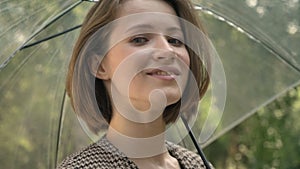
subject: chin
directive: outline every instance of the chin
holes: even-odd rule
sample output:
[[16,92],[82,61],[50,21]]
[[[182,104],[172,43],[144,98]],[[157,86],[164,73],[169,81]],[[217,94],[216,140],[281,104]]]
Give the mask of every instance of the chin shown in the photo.
[[169,94],[165,95],[167,96],[167,106],[171,105],[178,102],[181,98],[181,94],[176,94],[178,93],[174,94]]

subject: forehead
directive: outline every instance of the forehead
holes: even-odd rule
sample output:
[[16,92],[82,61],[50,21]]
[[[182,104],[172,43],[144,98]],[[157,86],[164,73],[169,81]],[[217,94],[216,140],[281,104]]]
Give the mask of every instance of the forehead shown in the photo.
[[176,15],[176,13],[172,7],[167,3],[161,0],[127,0],[122,4],[121,8],[118,13],[118,18],[114,22],[111,37],[112,42],[117,42],[123,39],[125,39],[134,34],[151,33],[169,35],[180,34],[182,33],[180,24],[179,19]]
[[142,34],[148,34],[150,33],[155,34],[159,34],[168,36],[172,36],[176,35],[178,36],[182,36],[182,31],[181,26],[179,20],[180,19],[176,16],[164,13],[150,12],[144,12],[142,13],[138,13],[125,16],[118,19],[114,21],[113,26],[113,28],[111,34],[111,39],[113,42],[117,42],[123,39],[125,39],[133,35]]
[[176,13],[174,9],[166,2],[162,0],[124,0],[122,4],[118,13],[119,18],[120,17],[136,13],[147,12],[154,12],[167,13],[172,15],[176,15]]

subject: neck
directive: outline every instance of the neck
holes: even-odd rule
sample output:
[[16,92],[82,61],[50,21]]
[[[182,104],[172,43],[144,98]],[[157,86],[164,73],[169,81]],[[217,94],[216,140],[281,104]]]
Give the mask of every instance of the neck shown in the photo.
[[165,123],[162,116],[151,122],[147,123],[138,123],[128,120],[118,113],[114,113],[113,117],[110,124],[107,134],[107,139],[122,152],[129,158],[143,158],[156,156],[162,154],[167,151],[165,145],[165,134],[164,136],[165,128]]
[[118,132],[129,137],[139,138],[143,138],[152,137],[161,134],[165,131],[166,125],[161,114],[158,118],[151,122],[145,123],[140,123],[129,120],[118,113],[114,113],[114,114],[110,123],[110,128],[112,128],[116,130]]

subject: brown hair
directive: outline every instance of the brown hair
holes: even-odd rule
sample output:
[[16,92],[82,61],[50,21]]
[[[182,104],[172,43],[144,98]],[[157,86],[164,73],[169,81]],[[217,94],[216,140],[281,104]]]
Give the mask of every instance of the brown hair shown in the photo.
[[[112,106],[110,98],[102,80],[95,77],[89,70],[87,58],[91,55],[95,54],[95,50],[93,50],[93,43],[89,43],[90,47],[87,47],[92,50],[85,50],[87,44],[95,33],[100,29],[117,18],[118,10],[125,0],[99,0],[90,10],[83,23],[79,37],[75,45],[69,67],[66,84],[66,89],[76,113],[86,124],[90,130],[96,134],[105,124],[104,119],[109,123],[112,117]],[[184,31],[184,24],[183,29],[186,41],[185,43],[191,44],[197,46],[186,46],[188,52],[190,57],[190,69],[194,76],[190,77],[183,95],[189,98],[181,104],[181,100],[174,104],[167,106],[163,114],[164,120],[167,124],[176,120],[179,114],[180,109],[187,113],[197,111],[197,104],[206,91],[209,84],[209,76],[208,72],[209,68],[209,44],[205,37],[195,38],[192,32]],[[193,24],[198,29],[204,32],[204,30],[193,7],[192,3],[188,0],[163,0],[171,6],[179,17],[184,19]],[[97,44],[97,47],[103,49],[98,51],[97,55],[102,56],[104,55],[100,51],[107,49],[107,44]],[[102,33],[98,38],[102,39],[102,42],[109,38],[109,33]],[[196,80],[198,92],[195,92],[195,88],[189,86],[192,82],[193,78]],[[199,49],[202,56],[199,57],[192,49]],[[94,51],[94,53],[87,53],[82,51]],[[97,113],[99,109],[102,113]],[[90,83],[94,81],[94,85]]]

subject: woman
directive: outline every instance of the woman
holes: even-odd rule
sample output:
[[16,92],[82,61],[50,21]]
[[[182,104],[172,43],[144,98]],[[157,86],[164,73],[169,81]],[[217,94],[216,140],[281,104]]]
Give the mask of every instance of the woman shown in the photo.
[[[104,118],[109,126],[107,132],[99,141],[76,153],[66,158],[58,168],[156,168],[169,168],[173,169],[186,168],[205,168],[202,159],[197,154],[170,142],[166,142],[164,133],[168,124],[175,122],[181,112],[189,113],[197,111],[197,104],[205,92],[209,82],[208,73],[205,67],[209,53],[206,49],[208,45],[203,34],[197,36],[193,35],[194,27],[192,32],[182,18],[193,24],[198,29],[203,30],[191,3],[187,0],[100,0],[89,12],[83,24],[79,38],[75,46],[70,63],[67,81],[67,91],[71,99],[73,108],[80,118],[90,130],[96,134],[103,128]],[[200,50],[195,52],[191,48]],[[196,56],[199,51],[201,56]]]

